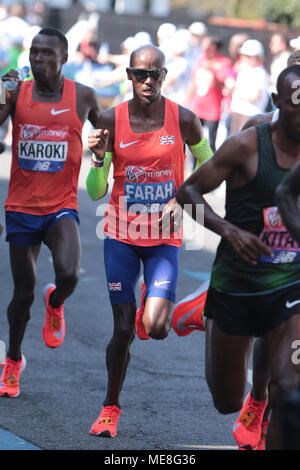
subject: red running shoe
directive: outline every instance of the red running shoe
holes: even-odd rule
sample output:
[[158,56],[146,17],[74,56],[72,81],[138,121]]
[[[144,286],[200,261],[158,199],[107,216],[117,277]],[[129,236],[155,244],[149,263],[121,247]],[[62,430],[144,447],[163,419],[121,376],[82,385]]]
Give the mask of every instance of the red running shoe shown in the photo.
[[119,418],[121,413],[121,409],[118,406],[115,405],[111,406],[104,406],[97,420],[93,424],[89,433],[93,435],[104,437],[116,437],[117,433],[117,426]]
[[262,430],[262,422],[265,409],[268,403],[268,399],[265,401],[256,401],[251,396],[251,392],[249,392],[238,417],[234,424],[232,429],[233,435],[240,449],[255,450],[260,443]]
[[15,398],[19,396],[20,392],[19,382],[21,373],[25,370],[26,364],[26,360],[23,354],[22,357],[19,361],[14,361],[7,356],[6,359],[0,382],[0,396],[2,397],[7,396],[5,397]]
[[43,324],[42,334],[44,342],[49,348],[55,348],[61,345],[64,339],[65,333],[64,308],[63,304],[57,308],[52,307],[49,303],[50,294],[57,288],[53,284],[49,284],[44,287],[43,294],[44,300],[46,307],[46,317],[44,325]]
[[185,336],[191,333],[196,330],[205,331],[203,315],[207,294],[207,290],[209,285],[209,280],[200,286],[196,291],[186,297],[177,304],[174,309],[172,317],[172,327],[175,332],[178,336]]
[[151,339],[150,338],[150,337],[146,332],[145,327],[143,321],[143,317],[145,308],[144,301],[146,294],[146,286],[144,282],[141,287],[142,294],[140,308],[137,310],[136,315],[135,323],[136,333],[139,338],[143,340]]

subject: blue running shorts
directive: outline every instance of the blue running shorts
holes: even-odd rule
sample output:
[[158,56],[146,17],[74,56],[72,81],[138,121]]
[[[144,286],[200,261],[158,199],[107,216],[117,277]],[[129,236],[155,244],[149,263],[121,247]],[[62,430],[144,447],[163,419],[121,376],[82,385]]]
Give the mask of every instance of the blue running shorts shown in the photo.
[[20,212],[10,211],[6,211],[6,240],[17,246],[26,247],[41,243],[45,239],[45,235],[52,227],[55,223],[64,218],[73,218],[79,226],[80,222],[77,210],[71,209],[61,209],[55,213],[40,216]]
[[138,280],[142,262],[144,270],[144,279],[147,289],[147,297],[158,297],[168,299],[175,303],[175,296],[178,277],[178,247],[170,245],[144,246],[138,246],[129,244],[107,237],[104,240],[104,258],[108,289],[110,300],[112,304],[136,302],[135,293],[136,284]]

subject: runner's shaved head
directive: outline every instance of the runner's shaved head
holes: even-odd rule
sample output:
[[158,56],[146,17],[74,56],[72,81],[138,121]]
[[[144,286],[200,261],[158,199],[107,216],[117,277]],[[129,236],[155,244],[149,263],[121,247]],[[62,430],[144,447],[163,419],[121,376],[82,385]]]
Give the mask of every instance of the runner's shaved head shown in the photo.
[[131,53],[130,60],[130,67],[134,67],[136,63],[139,59],[143,59],[147,57],[147,56],[153,60],[156,59],[155,62],[159,64],[159,68],[164,67],[165,63],[165,58],[164,54],[158,47],[151,45],[145,45],[138,48]]

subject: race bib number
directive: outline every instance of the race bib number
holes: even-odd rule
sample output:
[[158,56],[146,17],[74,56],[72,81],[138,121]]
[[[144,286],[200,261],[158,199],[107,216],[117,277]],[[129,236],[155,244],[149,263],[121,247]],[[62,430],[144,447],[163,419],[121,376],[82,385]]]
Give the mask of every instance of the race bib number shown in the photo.
[[20,126],[18,144],[18,153],[19,167],[25,170],[45,172],[55,172],[62,171],[67,158],[68,151],[69,129],[67,126],[42,126],[25,124]]
[[264,228],[259,237],[268,247],[272,249],[274,255],[273,259],[264,255],[259,258],[259,261],[278,264],[279,263],[293,263],[300,262],[300,249],[298,243],[293,238],[286,228],[283,222],[277,207],[269,207],[264,209]]
[[159,169],[151,168],[147,169],[140,167],[131,166],[126,169],[126,179],[124,185],[124,195],[127,205],[127,211],[135,213],[154,213],[161,212],[164,206],[169,200],[175,196],[175,182],[172,178],[174,171],[174,167]]
[[170,182],[146,184],[142,185],[125,183],[124,188],[124,193],[127,203],[127,210],[137,213],[152,213],[161,212],[166,202],[175,196],[175,185],[174,181],[168,181]]

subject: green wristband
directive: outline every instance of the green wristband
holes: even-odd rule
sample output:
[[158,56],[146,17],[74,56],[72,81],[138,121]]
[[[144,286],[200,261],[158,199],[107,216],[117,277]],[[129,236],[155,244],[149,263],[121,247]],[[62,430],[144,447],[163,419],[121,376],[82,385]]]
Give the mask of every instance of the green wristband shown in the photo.
[[88,174],[86,181],[86,188],[88,193],[92,200],[97,200],[101,198],[106,194],[107,188],[107,180],[109,173],[110,168],[112,161],[112,156],[113,156],[112,152],[105,152],[105,158],[104,156],[103,166],[95,167],[92,165]]
[[213,154],[208,139],[204,136],[201,141],[198,143],[193,145],[189,145],[189,148],[194,157],[198,160],[197,161],[195,169],[196,169],[203,163],[209,159]]

